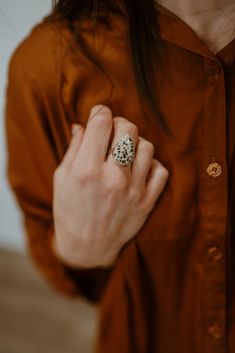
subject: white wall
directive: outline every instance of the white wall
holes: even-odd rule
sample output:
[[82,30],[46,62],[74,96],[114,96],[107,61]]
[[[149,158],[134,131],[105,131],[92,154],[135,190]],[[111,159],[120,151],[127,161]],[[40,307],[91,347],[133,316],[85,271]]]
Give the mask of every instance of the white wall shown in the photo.
[[0,247],[13,249],[15,250],[24,251],[25,247],[25,236],[22,227],[21,215],[14,198],[5,178],[6,156],[6,149],[4,131],[4,104],[6,80],[7,69],[9,57],[16,46],[27,34],[33,25],[40,20],[46,14],[51,10],[51,0],[0,0]]

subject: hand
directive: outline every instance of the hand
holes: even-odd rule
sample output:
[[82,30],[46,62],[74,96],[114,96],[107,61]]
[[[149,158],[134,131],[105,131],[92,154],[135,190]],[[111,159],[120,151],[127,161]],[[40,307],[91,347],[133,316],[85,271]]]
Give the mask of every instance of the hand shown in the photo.
[[[160,162],[153,158],[154,152],[154,147],[152,143],[139,136],[137,127],[133,123],[122,117],[112,117],[112,111],[107,106],[97,105],[91,111],[91,115],[88,121],[86,129],[80,125],[78,130],[72,138],[68,149],[61,163],[55,171],[53,181],[53,213],[55,228],[55,243],[58,256],[71,266],[86,268],[111,266],[114,262],[123,246],[135,236],[143,225],[161,193],[166,183],[169,173]],[[132,138],[136,147],[136,153],[135,158],[131,165],[125,166],[116,164],[111,154],[107,155],[112,128],[114,133],[111,149],[123,135],[129,134]]]

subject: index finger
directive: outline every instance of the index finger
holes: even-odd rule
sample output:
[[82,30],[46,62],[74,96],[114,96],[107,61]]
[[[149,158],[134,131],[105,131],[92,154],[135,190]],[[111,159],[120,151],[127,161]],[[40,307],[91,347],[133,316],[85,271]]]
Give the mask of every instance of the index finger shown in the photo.
[[112,112],[109,107],[102,105],[95,105],[91,110],[90,115],[83,138],[77,157],[75,159],[75,164],[78,156],[80,160],[84,160],[85,162],[93,165],[97,165],[105,161],[109,142],[112,129]]

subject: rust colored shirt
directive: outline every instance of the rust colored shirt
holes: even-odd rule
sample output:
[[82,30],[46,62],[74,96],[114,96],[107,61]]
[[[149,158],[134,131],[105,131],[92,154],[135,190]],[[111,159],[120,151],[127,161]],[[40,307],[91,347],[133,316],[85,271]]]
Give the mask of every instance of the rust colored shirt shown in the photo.
[[[171,12],[159,6],[156,14],[164,49],[164,60],[161,66],[162,73],[156,83],[156,95],[161,111],[174,133],[174,139],[166,135],[147,107],[138,97],[127,38],[127,20],[120,15],[110,14],[110,28],[98,25],[95,54],[108,75],[112,78],[114,90],[112,95],[110,82],[102,72],[88,60],[74,40],[66,22],[56,23],[39,22],[17,48],[11,58],[6,95],[6,127],[8,150],[7,176],[23,212],[23,221],[26,229],[28,249],[35,263],[48,281],[59,291],[72,296],[81,295],[100,304],[101,312],[97,353],[235,353],[235,191],[234,156],[235,122],[235,39],[215,56],[188,25]],[[67,149],[71,136],[71,123],[79,122],[85,125],[88,118],[91,106],[102,102],[111,108],[114,116],[123,116],[136,124],[140,134],[155,145],[155,156],[168,170],[170,174],[165,188],[146,222],[134,239],[123,248],[114,267],[110,270],[96,269],[81,271],[66,266],[54,254],[51,245],[53,231],[52,200],[53,191],[52,187],[53,173]],[[88,23],[82,28],[83,43],[93,50],[93,35]]]

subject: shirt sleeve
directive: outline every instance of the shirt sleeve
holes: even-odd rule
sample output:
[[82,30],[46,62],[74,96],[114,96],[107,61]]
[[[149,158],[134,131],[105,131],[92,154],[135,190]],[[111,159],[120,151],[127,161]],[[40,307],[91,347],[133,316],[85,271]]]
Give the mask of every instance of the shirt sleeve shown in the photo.
[[22,212],[22,222],[25,230],[27,249],[32,260],[45,279],[59,292],[71,296],[82,295],[92,301],[99,301],[112,270],[99,268],[86,270],[71,268],[62,262],[54,253],[51,242],[54,226],[52,213],[53,179],[53,174],[58,162],[56,156],[55,145],[48,122],[48,109],[43,99],[44,94],[28,65],[29,59],[22,47],[14,52],[10,60],[8,70],[8,78],[6,90],[5,121],[5,126],[7,154],[6,177],[10,187]]

